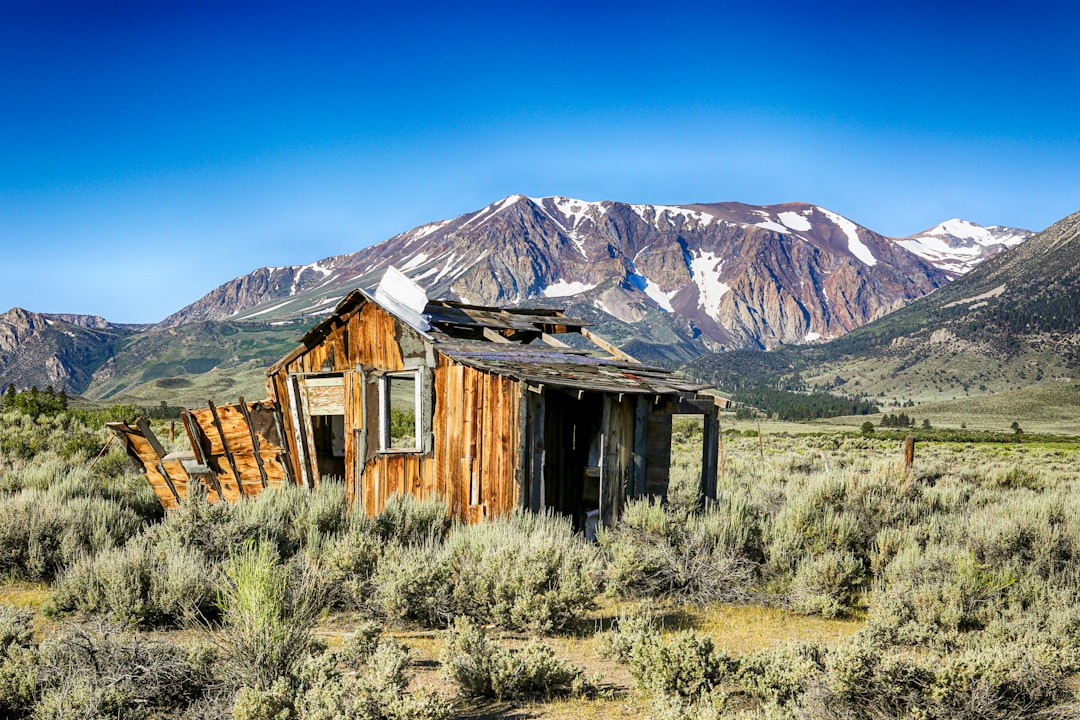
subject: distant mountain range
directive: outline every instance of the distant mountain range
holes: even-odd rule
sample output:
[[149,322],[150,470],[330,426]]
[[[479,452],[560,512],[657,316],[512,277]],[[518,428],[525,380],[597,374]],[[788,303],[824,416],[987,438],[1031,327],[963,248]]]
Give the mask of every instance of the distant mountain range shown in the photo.
[[1062,220],[1007,252],[991,258],[954,282],[901,309],[828,344],[814,347],[784,347],[770,353],[745,351],[699,357],[685,367],[691,374],[727,385],[753,378],[776,387],[817,388],[853,396],[922,402],[1019,389],[1035,384],[1070,381],[1080,377],[1080,212]]
[[[226,284],[162,322],[167,326],[198,320],[277,320],[320,315],[353,287],[373,287],[388,266],[395,265],[428,289],[429,295],[479,304],[549,303],[598,311],[605,321],[639,326],[646,319],[671,329],[692,355],[707,349],[762,348],[834,338],[927,293],[989,256],[1032,234],[1008,228],[985,228],[955,219],[905,240],[888,239],[829,210],[800,203],[766,206],[726,203],[665,206],[583,201],[562,197],[532,198],[516,195],[454,219],[424,225],[363,250],[305,265],[261,269]],[[658,341],[669,347],[669,336]]]
[[[712,351],[824,342],[843,335],[945,285],[986,258],[1023,241],[1031,232],[952,220],[905,239],[887,238],[820,206],[798,203],[758,207],[739,203],[647,205],[514,195],[457,218],[426,224],[359,251],[303,265],[259,269],[223,285],[153,327],[117,326],[102,319],[71,315],[38,315],[16,308],[0,317],[0,382],[53,387],[98,398],[147,391],[173,374],[181,378],[276,359],[304,327],[325,315],[351,288],[372,288],[388,266],[396,266],[426,288],[430,296],[479,304],[559,306],[592,322],[600,332],[641,358],[673,366]],[[258,336],[257,349],[244,346]]]

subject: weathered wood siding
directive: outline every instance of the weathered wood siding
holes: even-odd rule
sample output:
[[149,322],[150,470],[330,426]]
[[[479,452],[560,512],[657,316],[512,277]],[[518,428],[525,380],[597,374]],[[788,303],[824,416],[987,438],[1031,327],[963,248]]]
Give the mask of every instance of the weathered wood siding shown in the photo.
[[[296,481],[314,487],[319,480],[314,456],[305,379],[339,373],[344,376],[346,435],[345,481],[349,500],[369,515],[379,512],[393,494],[409,494],[424,499],[439,498],[448,504],[450,514],[468,522],[513,511],[519,501],[517,466],[519,383],[512,379],[466,367],[438,353],[425,338],[374,304],[365,303],[340,317],[322,338],[286,357],[268,371],[268,393],[281,405],[286,445],[292,455]],[[420,452],[379,451],[380,414],[378,385],[384,373],[418,369],[430,409],[430,427],[424,427]]]
[[188,494],[188,476],[179,460],[168,459],[161,446],[145,421],[141,421],[136,425],[130,425],[124,422],[111,422],[106,424],[122,443],[130,459],[144,474],[155,495],[164,509],[174,509]]
[[[106,423],[123,443],[129,456],[146,477],[163,508],[172,509],[188,496],[192,488],[203,484],[208,502],[235,501],[243,497],[254,497],[267,488],[274,488],[288,482],[288,472],[273,405],[270,401],[241,403],[183,412],[182,419],[193,450],[166,454],[146,420],[141,418],[133,426],[123,422]],[[185,463],[189,464],[192,474],[188,473]]]
[[211,501],[216,501],[215,494],[227,501],[234,502],[242,497],[255,497],[268,487],[276,487],[288,481],[287,471],[273,405],[270,401],[217,406],[210,404],[209,408],[187,411],[183,414],[182,419],[197,459],[210,468],[214,475],[209,489]]

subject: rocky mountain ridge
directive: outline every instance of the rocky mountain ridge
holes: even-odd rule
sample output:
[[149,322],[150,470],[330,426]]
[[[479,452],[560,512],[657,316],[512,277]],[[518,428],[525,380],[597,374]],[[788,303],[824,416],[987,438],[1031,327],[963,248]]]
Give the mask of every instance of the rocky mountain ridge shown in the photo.
[[0,378],[5,386],[11,382],[20,388],[53,386],[55,390],[78,393],[88,385],[95,369],[113,355],[120,342],[135,331],[129,327],[115,325],[96,316],[39,314],[20,308],[13,308],[0,315]]
[[851,396],[886,398],[896,402],[952,400],[971,395],[1020,390],[1033,384],[1069,382],[1080,376],[1080,231],[1080,211],[1065,218],[1008,251],[997,254],[943,288],[828,344],[815,347],[785,347],[771,353],[741,352],[698,357],[685,368],[692,376],[730,384],[737,377],[752,377],[776,387],[823,389]]
[[530,198],[516,194],[472,213],[418,227],[371,247],[301,266],[263,268],[226,284],[162,322],[166,326],[200,319],[273,320],[323,314],[352,287],[374,287],[385,268],[394,264],[426,288],[432,297],[448,297],[479,304],[560,304],[578,312],[590,307],[607,320],[633,325],[648,321],[674,327],[676,317],[691,323],[681,340],[711,350],[822,341],[841,335],[948,282],[956,274],[905,248],[902,242],[882,236],[824,208],[799,202],[762,207],[736,203],[652,205],[584,201],[563,197]]
[[[388,266],[396,266],[425,287],[430,296],[483,304],[560,306],[592,323],[600,332],[640,358],[675,366],[709,351],[824,342],[868,323],[949,282],[955,271],[949,257],[922,257],[902,245],[821,207],[802,203],[761,206],[733,203],[653,205],[585,201],[559,196],[534,199],[515,194],[474,212],[417,227],[369,248],[303,265],[261,268],[219,287],[152,328],[116,325],[92,316],[34,314],[16,308],[0,318],[0,380],[111,396],[173,373],[196,375],[211,369],[272,362],[283,338],[324,316],[350,289],[374,287]],[[933,229],[923,233],[972,256],[971,244],[1008,246],[1018,235],[991,229],[977,239],[979,226],[951,221],[937,227],[953,233],[951,240]],[[228,353],[219,352],[197,339],[204,336],[229,345]],[[242,347],[248,338],[260,338],[254,351]],[[196,327],[203,330],[178,334],[171,330]],[[211,330],[213,323],[225,323],[221,333]]]

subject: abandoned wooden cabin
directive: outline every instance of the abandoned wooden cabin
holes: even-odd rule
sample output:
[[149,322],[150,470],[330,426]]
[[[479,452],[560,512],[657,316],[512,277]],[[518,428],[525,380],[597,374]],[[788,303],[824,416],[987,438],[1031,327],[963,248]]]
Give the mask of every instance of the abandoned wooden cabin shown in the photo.
[[521,508],[556,511],[571,516],[578,528],[613,522],[626,498],[667,494],[673,413],[700,414],[704,419],[701,488],[705,497],[715,497],[719,399],[668,371],[640,363],[589,331],[587,323],[556,310],[484,307],[449,301],[429,301],[423,290],[392,268],[373,295],[357,290],[345,297],[330,315],[305,334],[298,347],[267,370],[269,400],[184,413],[183,420],[194,451],[173,459],[148,445],[149,428],[113,425],[167,507],[176,504],[191,481],[201,480],[212,500],[250,496],[286,481],[313,489],[328,475],[343,479],[349,501],[369,515],[378,512],[394,493],[443,499],[452,515],[470,523]]

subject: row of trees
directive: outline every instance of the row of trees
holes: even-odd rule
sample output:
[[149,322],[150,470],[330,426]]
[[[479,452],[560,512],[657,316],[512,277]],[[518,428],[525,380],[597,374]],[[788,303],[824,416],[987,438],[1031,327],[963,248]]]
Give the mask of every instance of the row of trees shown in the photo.
[[[745,406],[756,408],[772,418],[783,420],[805,420],[850,415],[867,415],[879,412],[878,407],[866,400],[845,398],[823,392],[802,393],[762,386],[741,388],[732,394],[732,399]],[[745,408],[737,412],[737,417],[746,412]]]
[[34,417],[41,415],[55,415],[68,410],[68,399],[66,393],[63,389],[56,393],[50,384],[43,393],[35,386],[26,391],[17,391],[12,382],[7,388],[3,397],[3,410],[15,410]]

